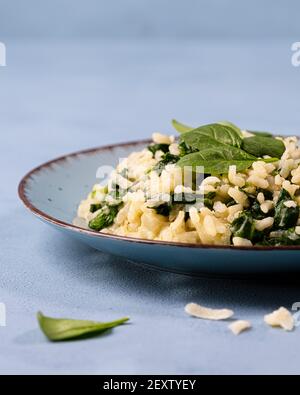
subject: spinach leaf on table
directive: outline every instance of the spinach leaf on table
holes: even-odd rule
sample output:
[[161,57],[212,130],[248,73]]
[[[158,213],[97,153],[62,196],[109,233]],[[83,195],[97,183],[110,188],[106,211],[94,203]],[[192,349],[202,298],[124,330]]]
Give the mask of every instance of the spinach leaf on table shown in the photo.
[[49,340],[54,341],[62,341],[85,337],[100,334],[107,330],[123,324],[130,319],[127,317],[117,320],[109,322],[99,322],[83,320],[65,319],[57,319],[49,317],[44,316],[40,311],[37,316],[40,328]]

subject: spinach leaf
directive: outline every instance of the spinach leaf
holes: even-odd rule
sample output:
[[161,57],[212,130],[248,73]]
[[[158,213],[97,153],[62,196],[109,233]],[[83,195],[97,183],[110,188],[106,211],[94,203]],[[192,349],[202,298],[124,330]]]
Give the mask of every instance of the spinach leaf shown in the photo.
[[183,141],[179,143],[180,158],[181,157],[191,153],[199,151],[198,150],[198,149],[193,148],[189,146]]
[[249,213],[245,211],[240,214],[238,218],[235,219],[232,223],[231,227],[231,231],[233,235],[233,237],[237,237],[246,238],[244,239],[252,240],[255,231],[255,227],[252,215]]
[[290,195],[284,188],[280,193],[275,209],[274,223],[273,228],[276,229],[288,229],[296,226],[298,220],[299,214],[299,206],[293,207],[286,207],[284,203],[292,199]]
[[265,200],[273,200],[273,192],[269,190],[258,188],[256,192],[257,196],[259,193],[263,193]]
[[155,156],[155,154],[157,151],[161,151],[165,153],[167,153],[169,150],[169,145],[167,144],[152,144],[147,147],[150,152]]
[[157,214],[167,217],[168,217],[171,211],[171,205],[168,203],[164,203],[156,207],[150,207],[155,210]]
[[227,174],[230,165],[236,165],[238,171],[244,170],[250,167],[257,158],[249,154],[244,151],[234,147],[216,142],[212,144],[208,144],[206,148],[201,150],[201,152],[196,152],[182,157],[177,164],[182,167],[189,166],[193,167],[193,171],[197,171],[196,166],[203,166],[205,174]]
[[[255,201],[254,201],[251,207],[251,213],[254,219],[260,220],[266,217],[266,215],[261,211],[259,202]],[[268,216],[270,216],[270,213],[268,213]]]
[[[184,124],[177,121],[178,120],[173,119],[172,122],[173,127],[180,133],[183,133],[194,130],[195,128]],[[240,135],[241,135],[241,130],[237,126],[232,123],[228,121],[219,121],[221,122],[217,122],[217,124],[225,126],[227,126],[233,129]]]
[[257,136],[266,137],[273,137],[273,135],[272,134],[268,132],[254,131],[250,130],[252,131],[248,131],[248,132]]
[[266,155],[273,157],[281,158],[285,150],[285,147],[283,142],[274,138],[269,137],[257,136],[249,137],[244,139],[242,144],[242,148],[247,152],[257,157],[262,157]]
[[278,206],[281,202],[285,201],[292,200],[292,198],[289,192],[285,189],[281,189],[280,193],[278,197],[277,204]]
[[242,137],[242,134],[241,129],[231,122],[227,121],[221,121],[217,123],[221,125],[227,126],[233,129]]
[[121,319],[109,322],[97,322],[84,320],[64,319],[56,319],[44,316],[41,312],[38,312],[37,317],[40,327],[43,332],[49,340],[54,341],[61,341],[91,336],[102,333],[107,330],[123,324],[129,320],[129,318],[121,318]]
[[213,199],[216,195],[216,192],[211,192],[205,195],[195,192],[185,192],[181,193],[176,193],[172,194],[169,202],[161,203],[157,206],[151,207],[148,208],[155,209],[156,213],[164,216],[169,216],[170,212],[171,212],[172,208],[180,206],[188,205],[192,205],[198,202],[203,202],[206,207],[210,206],[211,208],[213,205]]
[[240,214],[238,218],[237,218],[232,222],[231,227],[232,237],[238,237],[245,238],[252,241],[254,243],[261,241],[264,237],[265,233],[263,232],[257,231],[255,228],[255,223],[252,215],[250,211],[245,211]]
[[174,119],[173,118],[172,123],[173,127],[180,133],[184,133],[194,129],[194,128],[181,123]]
[[109,226],[113,223],[116,216],[119,210],[120,206],[121,205],[108,206],[108,205],[102,207],[98,215],[93,219],[89,222],[89,228],[94,230],[99,231]]
[[221,143],[239,148],[242,144],[242,137],[232,126],[219,124],[215,124],[205,125],[187,132],[181,135],[181,141],[184,141],[187,145],[197,149],[201,150],[208,146],[208,144],[212,144]]
[[275,237],[266,237],[259,243],[257,244],[264,246],[283,246],[296,245],[300,245],[300,236],[295,232],[295,228],[289,228],[291,229],[280,231],[282,232],[278,231],[279,235]]

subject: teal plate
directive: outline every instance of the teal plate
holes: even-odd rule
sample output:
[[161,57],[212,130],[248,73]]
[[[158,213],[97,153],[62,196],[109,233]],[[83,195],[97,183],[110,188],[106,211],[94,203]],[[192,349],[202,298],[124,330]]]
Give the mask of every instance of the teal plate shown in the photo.
[[242,247],[201,245],[155,241],[103,234],[73,225],[73,221],[76,216],[77,208],[80,201],[85,198],[96,181],[96,172],[99,166],[107,165],[115,166],[121,158],[127,157],[131,152],[141,150],[150,141],[139,141],[97,148],[71,154],[48,162],[34,169],[23,178],[19,186],[19,196],[27,208],[41,220],[74,238],[74,242],[83,242],[98,250],[123,257],[134,262],[150,265],[158,269],[193,275],[206,274],[212,275],[255,274],[273,274],[299,272],[300,266],[300,247]]

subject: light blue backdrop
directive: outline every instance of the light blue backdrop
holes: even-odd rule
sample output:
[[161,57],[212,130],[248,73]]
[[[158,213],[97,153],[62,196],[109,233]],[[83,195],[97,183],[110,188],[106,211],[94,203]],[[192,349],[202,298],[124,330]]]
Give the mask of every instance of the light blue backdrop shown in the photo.
[[0,37],[22,36],[41,37],[137,37],[141,38],[148,37],[198,38],[202,37],[246,37],[261,38],[285,36],[292,36],[296,38],[300,31],[299,17],[300,11],[300,2],[296,0],[255,0],[249,1],[227,0],[50,0],[0,0]]

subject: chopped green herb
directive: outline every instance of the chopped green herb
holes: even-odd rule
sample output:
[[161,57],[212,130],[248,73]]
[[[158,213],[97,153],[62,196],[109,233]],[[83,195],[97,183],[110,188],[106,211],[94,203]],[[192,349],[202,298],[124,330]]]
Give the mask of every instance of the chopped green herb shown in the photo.
[[89,222],[89,228],[93,229],[94,230],[99,231],[109,226],[113,223],[116,216],[119,210],[120,206],[121,205],[109,206],[108,205],[103,207],[102,206],[101,210],[97,216]]
[[267,215],[261,211],[260,205],[258,201],[254,201],[252,205],[250,210],[252,215],[254,219],[259,220],[260,220],[268,216],[268,217],[272,214],[269,212],[268,211]]
[[282,189],[275,207],[274,225],[274,229],[288,229],[296,226],[298,220],[299,214],[299,206],[293,207],[286,207],[285,204],[288,201],[292,200],[290,194],[284,189]]
[[253,236],[254,236],[255,228],[253,218],[251,214],[247,212],[242,212],[232,223],[231,230],[234,237],[239,237],[247,239],[252,240]]
[[91,204],[90,208],[90,212],[93,213],[99,210],[102,206],[102,204]]
[[147,147],[150,152],[155,156],[156,152],[161,151],[165,153],[167,153],[169,150],[169,145],[167,144],[152,144]]
[[157,207],[153,207],[153,208],[156,212],[158,214],[164,216],[169,216],[171,209],[171,205],[167,203],[163,203],[165,204],[162,204]]
[[179,159],[179,157],[168,152],[167,152],[158,163],[154,166],[153,170],[158,171],[156,172],[160,175],[166,166],[166,165],[171,164],[177,163]]
[[266,237],[257,245],[268,246],[283,246],[300,245],[300,237],[299,235],[295,233],[295,228],[289,228],[291,229],[276,232],[276,237]]

